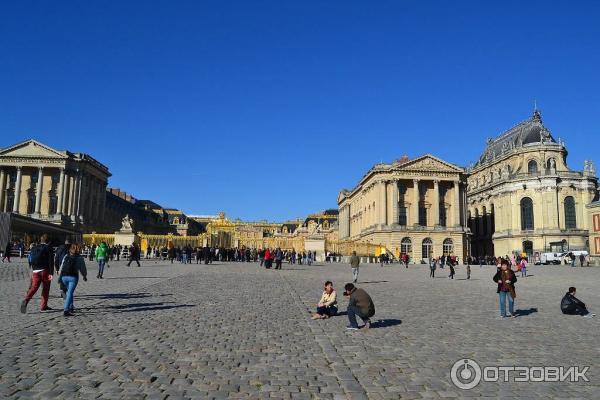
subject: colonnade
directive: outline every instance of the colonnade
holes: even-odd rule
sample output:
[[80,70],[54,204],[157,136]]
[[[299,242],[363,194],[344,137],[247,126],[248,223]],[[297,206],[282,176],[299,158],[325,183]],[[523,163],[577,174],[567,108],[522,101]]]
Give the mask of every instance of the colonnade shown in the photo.
[[[411,185],[411,179],[383,179],[375,181],[341,203],[339,219],[340,239],[353,236],[372,226],[381,225],[398,225],[408,227],[438,226],[457,227],[466,226],[465,213],[466,195],[464,188],[459,180],[429,179],[414,178]],[[440,190],[442,186],[452,191],[451,196],[443,201],[449,203],[450,214],[442,221],[440,213]],[[431,218],[427,218],[425,225],[419,217],[421,209],[426,207],[431,209]],[[431,189],[431,198],[426,196]],[[401,193],[401,187],[405,189]]]
[[[58,167],[38,166],[34,167],[22,166],[0,166],[0,211],[24,214],[30,214],[29,199],[22,196],[25,191],[35,189],[35,205],[32,213],[38,217],[44,216],[54,220],[65,216],[70,218],[72,222],[80,223],[83,218],[97,221],[103,219],[106,197],[106,182],[80,169],[68,169],[63,166]],[[23,184],[24,175],[30,177],[31,186],[24,191]],[[55,207],[51,207],[51,191],[55,201]],[[51,177],[49,187],[45,186],[48,181],[47,177]],[[32,178],[37,175],[37,182]],[[46,202],[41,201],[46,198]]]

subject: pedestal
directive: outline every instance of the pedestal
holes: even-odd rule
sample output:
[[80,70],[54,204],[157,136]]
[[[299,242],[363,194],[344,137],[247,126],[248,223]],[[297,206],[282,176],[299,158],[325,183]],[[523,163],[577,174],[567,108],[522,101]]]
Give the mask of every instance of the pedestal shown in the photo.
[[114,235],[114,245],[129,246],[133,243],[140,244],[140,238],[133,232],[123,232],[117,231]]

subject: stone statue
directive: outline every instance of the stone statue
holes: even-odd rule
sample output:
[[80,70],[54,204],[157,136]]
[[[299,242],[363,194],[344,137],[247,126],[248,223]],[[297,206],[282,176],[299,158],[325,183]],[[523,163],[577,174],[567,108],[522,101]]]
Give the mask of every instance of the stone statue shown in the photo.
[[595,168],[594,164],[592,160],[590,160],[588,166],[589,164],[589,171],[591,175],[595,175]]
[[551,159],[550,162],[550,168],[552,171],[556,171],[556,163],[555,159]]
[[120,230],[122,232],[132,232],[133,230],[133,221],[127,214],[122,220],[122,226]]

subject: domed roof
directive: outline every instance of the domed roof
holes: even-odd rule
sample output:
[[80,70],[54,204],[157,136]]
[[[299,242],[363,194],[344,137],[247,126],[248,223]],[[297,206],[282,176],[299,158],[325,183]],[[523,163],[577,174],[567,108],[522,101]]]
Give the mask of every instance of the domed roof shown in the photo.
[[532,144],[539,144],[556,143],[549,130],[543,125],[540,112],[536,109],[533,113],[532,117],[520,123],[501,134],[495,139],[488,139],[487,146],[485,150],[476,164],[478,166],[492,161],[496,158],[507,152],[517,148]]

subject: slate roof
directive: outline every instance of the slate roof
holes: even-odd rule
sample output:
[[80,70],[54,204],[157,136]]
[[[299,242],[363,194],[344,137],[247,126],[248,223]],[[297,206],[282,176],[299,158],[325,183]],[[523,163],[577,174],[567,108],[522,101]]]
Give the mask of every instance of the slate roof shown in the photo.
[[541,117],[541,113],[536,109],[530,118],[521,122],[515,126],[504,132],[495,139],[489,139],[485,150],[475,165],[478,166],[491,161],[495,158],[510,150],[532,144],[538,144],[557,143],[551,133],[543,124]]

